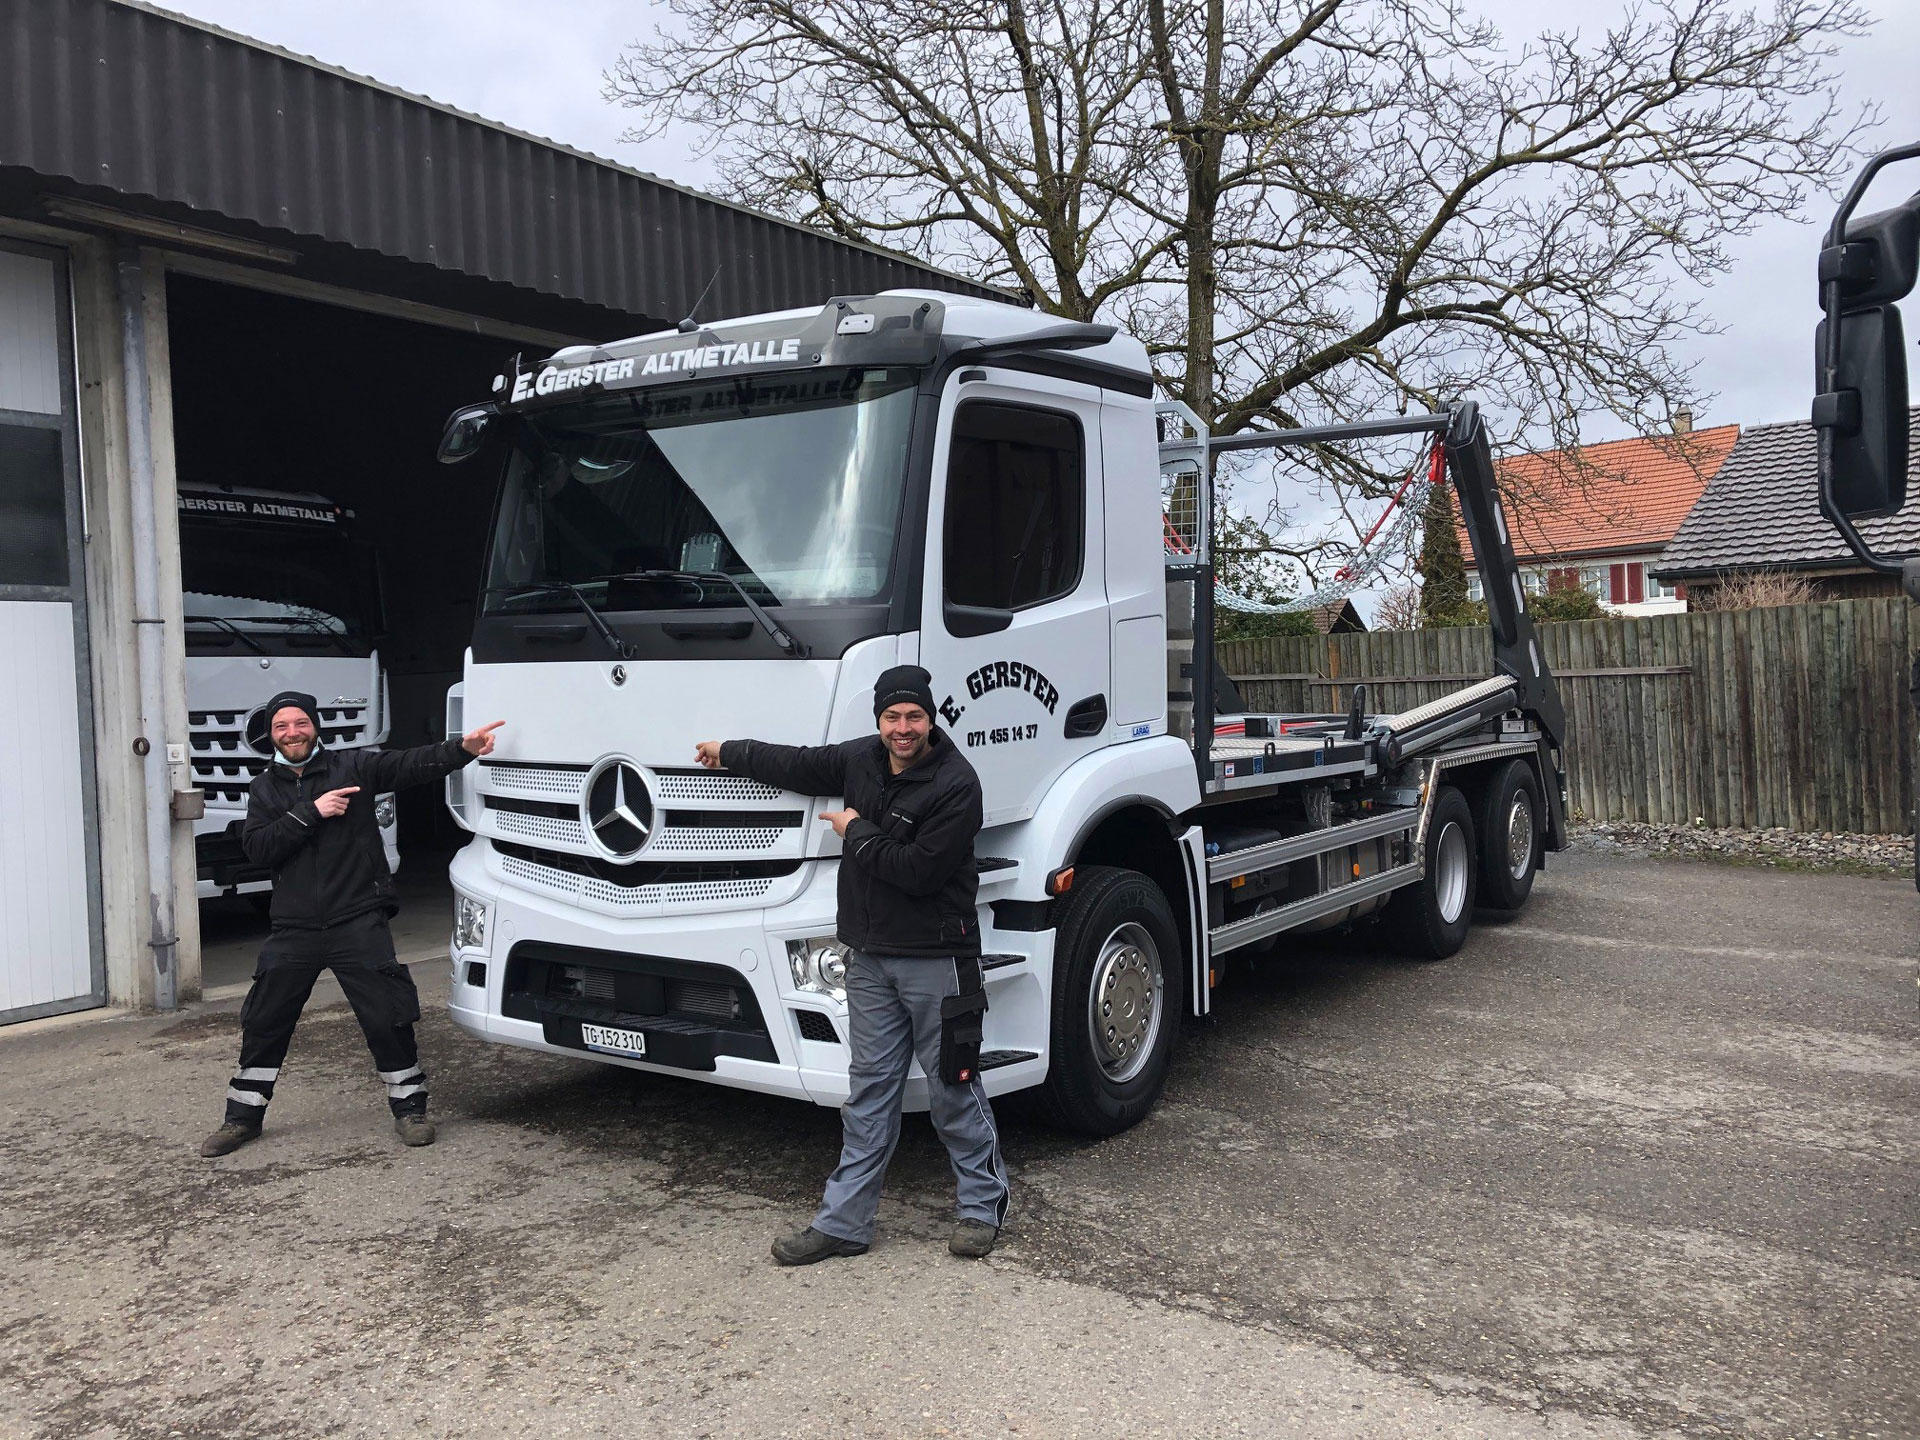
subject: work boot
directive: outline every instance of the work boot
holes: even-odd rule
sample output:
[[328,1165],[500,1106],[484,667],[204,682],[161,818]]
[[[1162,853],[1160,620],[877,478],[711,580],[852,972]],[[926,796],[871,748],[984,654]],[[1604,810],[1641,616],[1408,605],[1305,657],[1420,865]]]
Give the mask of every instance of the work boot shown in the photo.
[[993,1249],[997,1239],[998,1231],[996,1227],[978,1220],[959,1220],[950,1234],[949,1249],[954,1256],[976,1259],[986,1257]]
[[433,1144],[436,1137],[436,1127],[421,1113],[410,1112],[397,1115],[394,1120],[394,1130],[405,1145],[412,1147],[419,1147]]
[[810,1264],[833,1257],[861,1255],[869,1249],[868,1245],[830,1235],[809,1226],[801,1230],[775,1240],[771,1247],[773,1256],[783,1265],[793,1266]]
[[204,1139],[199,1146],[199,1155],[210,1158],[227,1155],[260,1135],[261,1127],[258,1123],[250,1124],[228,1120]]

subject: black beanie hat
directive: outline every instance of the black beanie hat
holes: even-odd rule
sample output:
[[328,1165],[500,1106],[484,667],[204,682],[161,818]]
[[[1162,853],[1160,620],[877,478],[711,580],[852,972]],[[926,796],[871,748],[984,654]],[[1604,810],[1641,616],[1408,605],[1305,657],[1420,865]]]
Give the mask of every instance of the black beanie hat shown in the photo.
[[317,734],[322,727],[316,699],[313,695],[289,690],[277,693],[267,704],[265,714],[269,732],[275,715],[281,710],[287,708],[297,708],[306,714]]
[[874,693],[874,712],[876,719],[891,705],[910,702],[920,705],[931,717],[934,713],[930,672],[918,666],[904,665],[887,669],[877,680]]

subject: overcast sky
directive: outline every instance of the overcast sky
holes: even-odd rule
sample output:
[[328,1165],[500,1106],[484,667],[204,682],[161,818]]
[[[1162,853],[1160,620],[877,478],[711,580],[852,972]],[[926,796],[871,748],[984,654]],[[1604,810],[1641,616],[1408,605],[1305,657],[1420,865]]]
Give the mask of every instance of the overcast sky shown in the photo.
[[[602,75],[627,41],[647,36],[664,8],[641,0],[570,0],[564,5],[532,5],[516,0],[177,0],[171,8],[503,123],[685,184],[711,188],[714,168],[681,137],[630,145],[619,138],[633,117],[601,98]],[[1698,387],[1713,394],[1695,424],[1754,423],[1804,417],[1810,403],[1812,330],[1817,317],[1814,269],[1819,230],[1831,216],[1832,201],[1817,197],[1797,216],[1781,216],[1735,244],[1736,267],[1700,298],[1722,333],[1691,342],[1685,356],[1698,361]],[[1912,0],[1868,0],[1881,19],[1872,38],[1845,46],[1837,62],[1848,104],[1878,101],[1886,118],[1875,139],[1881,147],[1920,139],[1920,85],[1914,67],[1920,52],[1920,4]],[[1491,16],[1513,45],[1525,40],[1546,10],[1557,28],[1602,29],[1621,9],[1622,0],[1469,0],[1469,7]],[[1900,183],[1876,190],[1874,199],[1894,199],[1915,187],[1915,170],[1902,168]]]

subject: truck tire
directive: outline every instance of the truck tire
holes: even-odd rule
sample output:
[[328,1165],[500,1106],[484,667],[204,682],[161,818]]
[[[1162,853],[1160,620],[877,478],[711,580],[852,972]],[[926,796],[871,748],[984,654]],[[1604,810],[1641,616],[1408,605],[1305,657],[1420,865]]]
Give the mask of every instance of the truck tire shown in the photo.
[[1537,873],[1544,841],[1544,811],[1539,784],[1530,764],[1517,758],[1492,776],[1482,796],[1477,828],[1480,847],[1479,903],[1492,908],[1515,912],[1525,905]]
[[1173,913],[1161,888],[1143,874],[1125,869],[1079,866],[1056,928],[1048,1077],[1036,1097],[1042,1117],[1059,1128],[1094,1136],[1110,1136],[1131,1127],[1149,1112],[1164,1086],[1179,1025],[1184,964]]
[[1473,819],[1467,800],[1457,788],[1444,785],[1435,797],[1424,844],[1422,879],[1393,893],[1382,920],[1395,950],[1418,959],[1439,961],[1458,952],[1470,927],[1476,888],[1477,869]]

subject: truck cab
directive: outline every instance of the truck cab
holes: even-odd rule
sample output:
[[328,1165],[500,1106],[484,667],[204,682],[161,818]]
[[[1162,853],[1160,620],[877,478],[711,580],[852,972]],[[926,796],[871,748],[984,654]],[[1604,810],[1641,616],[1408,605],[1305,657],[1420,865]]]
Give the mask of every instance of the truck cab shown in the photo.
[[[313,694],[319,702],[322,742],[335,749],[380,744],[388,736],[388,698],[377,643],[382,624],[378,575],[371,548],[353,537],[354,514],[322,496],[183,481],[177,488],[192,777],[205,798],[205,812],[195,824],[198,896],[262,895],[271,890],[271,876],[241,853],[238,836],[246,815],[248,785],[272,760],[264,703],[275,693],[291,689]],[[389,867],[399,864],[395,797],[376,797],[376,813]]]
[[[1283,734],[1281,717],[1218,717],[1169,659],[1170,601],[1179,630],[1206,629],[1204,549],[1169,553],[1163,468],[1209,443],[1190,426],[1169,446],[1144,345],[1108,326],[1070,324],[999,303],[893,291],[518,361],[496,381],[496,401],[454,415],[441,458],[489,457],[500,488],[476,631],[448,719],[507,718],[499,751],[449,781],[449,805],[474,838],[454,860],[453,1018],[484,1038],[840,1105],[847,1092],[844,951],[833,933],[837,840],[815,817],[830,802],[695,765],[696,741],[742,737],[813,746],[872,734],[871,688],[883,669],[910,662],[932,672],[939,723],[981,776],[986,824],[976,847],[989,1012],[982,1070],[990,1094],[1033,1088],[1064,1124],[1102,1134],[1134,1122],[1157,1097],[1182,1014],[1206,1014],[1224,951],[1280,931],[1215,933],[1364,874],[1372,888],[1294,922],[1359,920],[1423,873],[1418,799],[1361,837],[1332,831],[1379,795],[1415,796],[1411,754],[1385,762],[1388,733],[1365,731],[1343,750],[1328,737]],[[1525,880],[1557,833],[1542,730],[1526,724],[1481,769],[1524,758],[1532,779]],[[1240,885],[1209,878],[1228,836],[1267,847],[1318,827],[1327,846],[1244,866]],[[1471,699],[1439,743],[1498,725],[1524,698],[1514,678]],[[1293,717],[1296,724],[1346,729],[1348,717]]]

